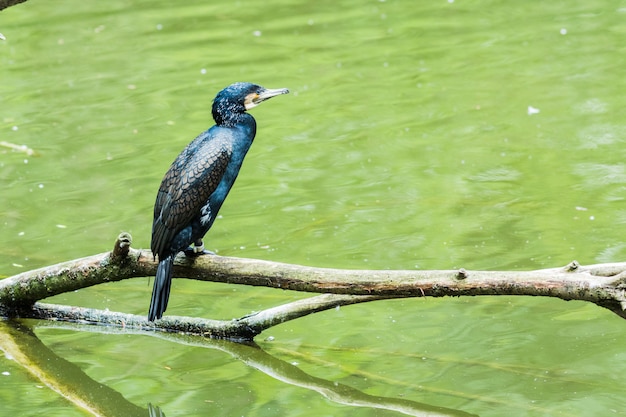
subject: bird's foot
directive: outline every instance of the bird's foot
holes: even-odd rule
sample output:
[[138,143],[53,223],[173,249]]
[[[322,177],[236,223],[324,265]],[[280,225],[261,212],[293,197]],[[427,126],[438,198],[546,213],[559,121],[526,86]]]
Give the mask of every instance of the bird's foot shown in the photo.
[[207,250],[204,248],[204,244],[200,241],[193,245],[191,245],[186,249],[184,251],[185,255],[189,257],[194,257],[204,255],[215,255],[215,253]]

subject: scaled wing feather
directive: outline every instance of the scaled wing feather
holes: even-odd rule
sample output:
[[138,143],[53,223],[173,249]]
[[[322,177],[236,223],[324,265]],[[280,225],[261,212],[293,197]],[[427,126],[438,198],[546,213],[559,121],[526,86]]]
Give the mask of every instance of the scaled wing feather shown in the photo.
[[[202,208],[206,203],[219,184],[225,172],[232,155],[232,147],[226,142],[209,142],[190,155],[184,150],[172,165],[173,168],[182,162],[187,168],[176,170],[170,169],[163,180],[157,196],[155,207],[151,247],[153,254],[160,255],[172,249],[167,246],[182,229],[192,221],[194,217],[199,216]],[[177,177],[176,172],[185,174]]]

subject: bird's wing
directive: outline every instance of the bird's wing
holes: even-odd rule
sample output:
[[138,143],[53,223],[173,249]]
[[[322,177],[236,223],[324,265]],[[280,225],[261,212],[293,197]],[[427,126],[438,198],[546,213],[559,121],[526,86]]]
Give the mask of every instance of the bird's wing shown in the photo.
[[226,141],[209,140],[197,147],[192,153],[189,149],[193,143],[184,150],[174,162],[166,174],[159,189],[155,205],[151,247],[153,254],[161,254],[170,249],[173,240],[179,232],[189,225],[193,218],[199,215],[202,208],[206,203],[221,181],[232,155],[232,146]]

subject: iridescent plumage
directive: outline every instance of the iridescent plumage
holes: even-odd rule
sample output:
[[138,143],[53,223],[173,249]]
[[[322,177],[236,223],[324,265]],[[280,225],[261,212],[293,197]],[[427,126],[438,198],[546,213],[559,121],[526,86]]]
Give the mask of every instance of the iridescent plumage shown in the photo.
[[235,83],[219,92],[213,102],[212,114],[216,124],[193,140],[177,157],[165,175],[158,192],[154,208],[151,249],[153,253],[159,260],[148,317],[150,321],[161,318],[167,306],[171,285],[173,261],[176,255],[193,244],[198,252],[203,253],[202,239],[212,225],[239,172],[245,156],[251,145],[256,133],[256,121],[246,111],[274,96],[288,93],[287,89],[270,90],[251,83]]

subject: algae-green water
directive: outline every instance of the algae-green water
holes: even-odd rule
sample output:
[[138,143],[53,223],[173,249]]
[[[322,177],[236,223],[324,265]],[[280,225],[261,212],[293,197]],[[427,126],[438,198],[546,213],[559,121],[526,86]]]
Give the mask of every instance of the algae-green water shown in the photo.
[[[29,0],[0,13],[0,123],[0,277],[110,250],[119,232],[130,231],[136,248],[149,248],[153,203],[161,178],[177,154],[195,136],[213,124],[209,108],[217,91],[235,81],[251,81],[269,88],[288,87],[292,92],[253,109],[259,131],[238,179],[204,243],[218,254],[324,267],[367,269],[445,269],[526,270],[562,266],[575,259],[584,264],[625,260],[626,182],[624,143],[626,3],[610,1],[522,2],[443,0],[427,2],[400,0],[183,2],[139,1],[82,2]],[[623,375],[626,371],[626,322],[610,312],[586,303],[523,297],[387,300],[344,307],[279,325],[256,337],[264,351],[312,376],[374,396],[401,399],[482,416],[589,416],[626,415]],[[397,416],[402,412],[338,402],[312,389],[277,378],[226,352],[139,335],[90,333],[35,325],[35,334],[53,352],[139,406],[158,405],[166,416]],[[305,296],[276,290],[174,280],[168,314],[230,319]],[[83,416],[87,415],[26,372],[12,358],[0,358],[1,415]],[[148,277],[99,286],[55,298],[56,302],[146,315],[152,287]]]

